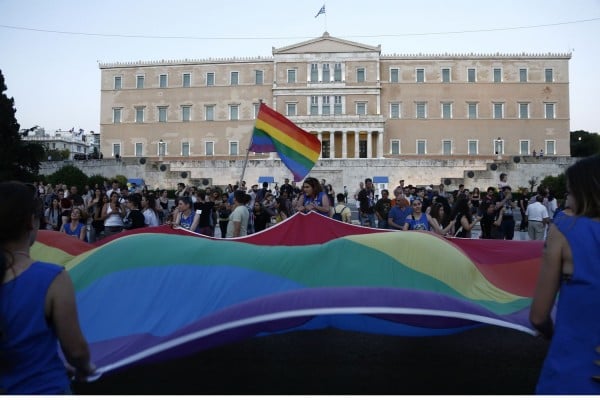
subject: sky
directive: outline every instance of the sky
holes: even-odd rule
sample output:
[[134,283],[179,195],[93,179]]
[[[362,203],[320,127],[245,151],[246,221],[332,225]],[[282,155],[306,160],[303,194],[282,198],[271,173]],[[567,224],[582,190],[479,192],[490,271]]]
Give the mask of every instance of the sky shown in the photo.
[[[207,1],[203,0],[114,0],[92,1],[70,0],[0,0],[0,68],[5,78],[8,97],[14,97],[17,119],[23,129],[40,125],[48,132],[69,128],[100,131],[100,77],[99,62],[115,62],[267,56],[272,56],[272,47],[282,47],[321,36],[326,30],[331,36],[371,45],[382,45],[382,54],[447,53],[573,53],[569,65],[571,130],[600,131],[597,100],[600,90],[600,0],[479,0],[433,0],[422,2],[408,0],[379,0],[373,3],[362,0],[252,0]],[[326,13],[314,18],[325,3]]]

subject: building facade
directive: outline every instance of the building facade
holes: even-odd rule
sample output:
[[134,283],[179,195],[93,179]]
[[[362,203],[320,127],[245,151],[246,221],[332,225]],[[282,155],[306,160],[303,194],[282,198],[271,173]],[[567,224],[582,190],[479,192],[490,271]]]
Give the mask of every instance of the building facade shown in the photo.
[[23,136],[23,140],[35,142],[42,144],[48,150],[54,150],[61,151],[68,150],[69,154],[69,159],[84,159],[88,158],[92,155],[94,148],[99,149],[100,135],[92,131],[88,134],[83,134],[78,132],[70,131],[57,130],[49,134],[46,133],[44,128],[39,128],[32,130],[27,129],[20,131]]
[[[340,39],[325,33],[320,37],[285,47],[272,49],[272,57],[169,61],[101,63],[101,151],[105,157],[141,157],[169,162],[180,160],[237,160],[245,158],[260,101],[265,102],[304,129],[318,136],[322,143],[321,159],[453,158],[526,156],[541,152],[546,155],[569,156],[569,54],[443,54],[383,55],[380,46],[372,46]],[[250,154],[251,159],[276,158],[276,155]]]

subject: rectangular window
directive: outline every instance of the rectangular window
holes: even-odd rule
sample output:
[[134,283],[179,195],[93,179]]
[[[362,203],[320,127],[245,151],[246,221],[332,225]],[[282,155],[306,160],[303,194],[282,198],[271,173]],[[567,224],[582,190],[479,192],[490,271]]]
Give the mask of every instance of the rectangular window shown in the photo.
[[478,153],[478,140],[468,140],[468,154],[471,155],[477,155]]
[[287,83],[296,83],[296,69],[288,69],[287,72]]
[[548,83],[552,83],[553,81],[553,69],[550,68],[546,68],[545,71],[545,82]]
[[556,141],[554,140],[546,140],[545,143],[545,154],[549,156],[552,155],[556,155]]
[[214,154],[214,142],[210,141],[206,141],[208,142],[205,142],[205,155],[208,156],[213,156]]
[[519,103],[519,118],[522,119],[528,119],[529,117],[529,103]]
[[400,153],[400,140],[391,140],[390,151],[391,154],[394,155],[399,155]]
[[499,155],[503,155],[504,153],[504,140],[500,139],[497,139],[493,141],[494,154]]
[[118,90],[122,89],[122,77],[120,76],[115,76],[114,79],[114,90]]
[[342,96],[334,96],[334,114],[337,115],[342,115],[343,111]]
[[443,155],[451,155],[452,153],[452,141],[450,140],[442,140],[442,149]]
[[400,104],[398,103],[391,103],[390,106],[390,118],[395,119],[399,119],[400,117]]
[[394,68],[390,69],[390,82],[393,83],[398,83],[399,81],[399,69],[397,68]]
[[143,123],[144,121],[144,107],[135,107],[135,122],[138,123]]
[[528,80],[528,72],[526,68],[520,68],[519,71],[519,81],[522,82],[527,82]]
[[321,157],[324,158],[330,158],[330,151],[331,149],[329,140],[323,140],[321,146],[322,147],[321,152],[322,150]]
[[330,97],[328,96],[322,96],[322,115],[330,115],[331,113],[330,101]]
[[233,121],[234,120],[239,120],[239,105],[230,105],[229,108],[229,119]]
[[122,108],[113,108],[113,122],[114,124],[118,124],[121,123]]
[[314,83],[318,82],[318,64],[314,63],[312,63],[311,66],[310,76],[310,80],[313,84]]
[[476,81],[476,69],[474,68],[468,68],[468,72],[467,70],[468,76],[468,82],[471,83],[475,83]]
[[113,148],[113,157],[119,155],[117,156],[121,156],[121,147],[120,143],[113,143],[112,150]]
[[310,115],[318,115],[319,108],[318,105],[318,96],[311,96],[310,113]]
[[468,103],[468,118],[471,119],[477,119],[478,117],[478,103]]
[[452,117],[452,103],[442,103],[442,118],[445,119],[451,119]]
[[322,81],[325,82],[323,83],[330,82],[331,78],[330,73],[330,65],[328,64],[323,64],[322,67]]
[[264,82],[264,72],[261,70],[256,70],[255,73],[255,84],[258,85],[262,85]]
[[235,71],[232,71],[230,74],[230,85],[234,86],[239,84],[239,72]]
[[135,156],[137,157],[141,157],[143,154],[143,144],[138,142],[136,143],[135,144]]
[[137,76],[136,77],[136,88],[139,89],[143,89],[144,87],[144,81],[145,77],[143,75],[139,75]]
[[425,102],[417,102],[416,105],[416,118],[419,119],[425,119],[427,116],[427,103]]
[[449,83],[451,78],[451,76],[450,72],[451,72],[450,68],[442,68],[442,82],[445,83]]
[[182,121],[185,122],[189,122],[191,118],[191,106],[183,106],[181,107],[182,117]]
[[215,117],[215,106],[213,105],[206,105],[205,108],[205,120],[208,121],[214,121]]
[[206,76],[206,85],[209,86],[214,86],[215,84],[215,73],[213,72],[208,72]]
[[297,114],[297,104],[295,103],[286,103],[286,115],[289,116],[296,116]]
[[259,111],[260,105],[260,103],[253,103],[253,119],[256,119],[257,116]]
[[187,88],[191,87],[191,74],[189,73],[184,73],[182,76],[182,86],[185,88]]
[[159,87],[162,88],[166,88],[168,83],[167,80],[167,74],[160,74],[159,77]]
[[367,113],[367,103],[365,102],[357,102],[356,105],[356,114],[359,115],[366,115]]
[[545,114],[545,118],[548,119],[554,119],[555,117],[555,104],[553,103],[544,103]]
[[158,156],[163,157],[166,155],[167,151],[167,145],[165,141],[159,140],[157,148]]
[[530,153],[530,141],[528,140],[520,140],[519,144],[520,148],[520,155],[529,155]]
[[493,118],[496,119],[502,119],[504,116],[504,103],[493,103]]
[[182,142],[181,147],[182,145],[181,151],[181,155],[185,157],[189,157],[190,155],[190,143],[188,142]]
[[340,63],[335,63],[334,66],[334,81],[337,82],[341,82],[342,80],[342,64]]
[[417,68],[416,71],[416,82],[421,83],[425,82],[425,72],[423,68]]
[[365,82],[366,78],[365,73],[365,69],[363,68],[357,68],[356,72],[357,74],[356,78],[359,83]]
[[416,146],[417,154],[422,155],[426,154],[426,140],[417,140],[416,142]]
[[502,82],[502,69],[500,68],[494,68],[493,71],[493,79],[494,83],[498,83]]
[[167,114],[168,108],[165,106],[162,106],[158,107],[158,113],[159,119],[158,117],[159,122],[167,122]]
[[229,142],[229,155],[233,156],[237,156],[238,154],[238,142],[232,142]]

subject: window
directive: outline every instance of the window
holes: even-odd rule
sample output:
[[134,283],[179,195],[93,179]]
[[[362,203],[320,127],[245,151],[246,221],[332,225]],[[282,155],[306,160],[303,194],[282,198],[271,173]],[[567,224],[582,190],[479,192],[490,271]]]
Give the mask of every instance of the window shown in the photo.
[[468,81],[469,83],[473,83],[476,82],[476,69],[474,68],[468,68],[467,75],[468,73]]
[[391,103],[390,106],[390,118],[395,119],[399,119],[400,117],[400,103]]
[[214,154],[214,142],[210,141],[206,141],[208,142],[205,142],[205,155],[208,156],[213,156]]
[[144,107],[135,107],[135,122],[138,123],[143,123],[144,121]]
[[425,102],[417,102],[416,105],[416,118],[421,119],[425,119],[427,116],[427,103]]
[[163,157],[166,155],[167,151],[167,143],[161,140],[158,142],[158,146],[157,148],[158,152],[158,156]]
[[325,115],[330,115],[331,113],[330,101],[330,97],[328,96],[322,96],[322,114]]
[[191,74],[189,73],[184,73],[182,76],[182,86],[185,88],[189,88],[191,85]]
[[330,82],[331,79],[330,74],[330,65],[328,64],[323,64],[322,67],[322,80],[325,84],[325,82]]
[[122,89],[122,77],[120,76],[115,76],[114,79],[114,90],[118,90]]
[[548,83],[552,83],[553,81],[553,69],[550,68],[546,68],[545,71],[545,82]]
[[143,89],[144,87],[144,81],[145,77],[143,75],[139,75],[137,76],[136,77],[136,88],[139,89]]
[[205,108],[205,120],[208,121],[214,121],[215,115],[214,110],[215,112],[215,106],[213,105],[206,105]]
[[416,146],[417,154],[421,155],[426,154],[426,140],[417,140],[416,142]]
[[451,155],[452,153],[452,141],[450,140],[442,140],[442,149],[443,155]]
[[121,147],[120,143],[113,143],[112,150],[113,148],[113,156],[120,156],[121,154]]
[[468,154],[471,155],[477,155],[478,153],[478,141],[476,140],[468,140]]
[[141,157],[143,154],[143,144],[138,142],[136,143],[135,144],[135,153],[134,153],[136,157]]
[[296,83],[296,69],[288,69],[287,72],[287,83]]
[[452,117],[452,103],[442,103],[442,118],[445,119],[451,119]]
[[442,82],[447,83],[449,83],[451,78],[450,69],[451,68],[442,68]]
[[319,108],[318,105],[318,96],[311,96],[310,113],[310,115],[318,115]]
[[499,138],[494,140],[493,143],[494,154],[499,155],[505,154],[504,153],[504,140],[503,140]]
[[528,119],[529,117],[529,103],[519,103],[519,118],[522,119]]
[[264,72],[261,70],[256,70],[255,73],[255,84],[258,85],[262,85],[264,82]]
[[356,114],[359,115],[366,115],[367,113],[367,103],[365,102],[357,102],[356,105]]
[[229,119],[232,120],[239,120],[239,105],[230,105],[229,108]]
[[289,116],[296,116],[297,114],[297,104],[295,103],[286,103],[286,115]]
[[235,71],[231,71],[233,72],[230,72],[230,85],[234,86],[239,84],[239,72]]
[[471,119],[477,119],[478,117],[478,103],[468,103],[468,118]]
[[363,68],[357,68],[356,73],[357,71],[357,76],[356,78],[358,83],[362,82],[365,82],[366,78],[365,73],[365,69]]
[[390,153],[393,155],[399,155],[400,153],[400,140],[391,140],[390,149]]
[[159,87],[162,88],[166,88],[168,83],[167,80],[167,74],[160,74],[159,77]]
[[493,103],[493,118],[496,119],[502,119],[504,116],[504,103]]
[[209,86],[214,86],[215,84],[215,73],[213,72],[208,72],[206,76],[206,85]]
[[310,77],[310,81],[314,83],[318,82],[318,64],[314,63],[311,64]]
[[343,109],[342,96],[334,96],[334,114],[337,115],[342,115],[343,111]]
[[159,119],[158,117],[159,122],[167,122],[167,112],[168,108],[165,106],[160,106],[158,107],[158,111]]
[[520,68],[519,71],[519,81],[522,82],[527,82],[528,78],[528,72],[526,68]]
[[229,155],[235,156],[238,155],[238,142],[231,141],[233,142],[229,142]]
[[556,155],[556,141],[554,140],[546,140],[545,143],[545,154],[549,156],[552,155]]
[[399,69],[397,68],[394,68],[390,69],[390,82],[393,83],[398,83],[399,81]]
[[324,158],[330,158],[331,147],[330,146],[330,140],[323,140],[322,143],[322,150],[321,157]]
[[181,155],[185,157],[189,157],[190,155],[190,143],[188,142],[182,142],[181,147],[182,145],[181,151]]
[[253,103],[253,118],[254,120],[257,116],[259,111],[260,105],[260,103]]
[[545,117],[547,119],[554,119],[555,117],[555,104],[553,103],[544,103]]
[[334,66],[334,81],[337,82],[341,82],[342,80],[342,64],[340,63],[335,63]]
[[530,141],[528,140],[520,140],[519,144],[520,150],[520,155],[529,155],[530,153]]
[[191,106],[187,105],[185,106],[181,106],[182,117],[182,121],[185,122],[189,122],[191,118]]
[[423,68],[417,68],[416,71],[416,82],[421,83],[425,82],[425,73]]
[[502,69],[500,68],[494,68],[493,71],[493,81],[496,83],[498,83],[502,82]]
[[122,122],[121,121],[122,109],[120,108],[113,108],[113,123],[117,124]]

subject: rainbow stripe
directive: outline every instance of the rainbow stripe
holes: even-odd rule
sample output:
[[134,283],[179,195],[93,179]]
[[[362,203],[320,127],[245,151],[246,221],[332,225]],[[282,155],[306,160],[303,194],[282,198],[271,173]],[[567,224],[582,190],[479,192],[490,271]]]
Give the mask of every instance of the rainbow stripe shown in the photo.
[[321,151],[321,144],[317,137],[305,131],[297,126],[291,121],[276,111],[261,103],[254,130],[250,150],[263,153],[272,152],[277,152],[284,163],[292,173],[296,181],[302,180],[309,172],[313,167],[318,159]]

